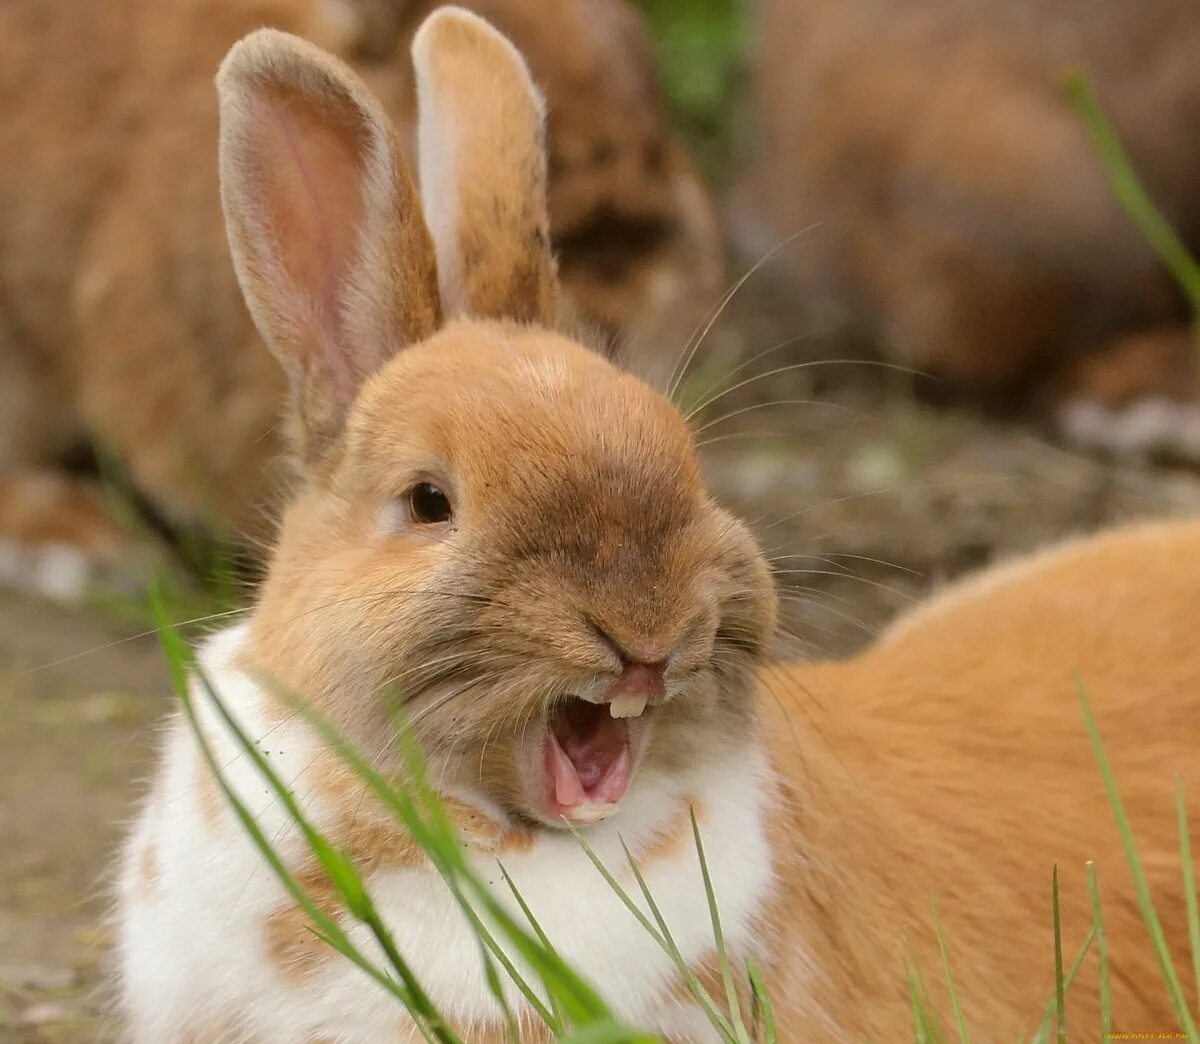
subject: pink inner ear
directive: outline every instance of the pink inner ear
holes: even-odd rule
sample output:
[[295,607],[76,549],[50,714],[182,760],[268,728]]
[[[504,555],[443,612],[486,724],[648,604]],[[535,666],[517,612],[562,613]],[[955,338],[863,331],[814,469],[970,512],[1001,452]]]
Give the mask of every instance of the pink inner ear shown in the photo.
[[323,343],[309,345],[308,351],[319,352],[324,358],[303,360],[306,369],[319,368],[334,385],[343,402],[353,397],[361,375],[355,372],[350,353],[354,348],[345,343],[345,295],[349,270],[356,260],[363,210],[365,128],[347,123],[346,109],[276,85],[260,93],[259,128],[252,175],[259,183],[254,195],[264,207],[263,219],[278,261],[301,298],[294,305],[309,312]]

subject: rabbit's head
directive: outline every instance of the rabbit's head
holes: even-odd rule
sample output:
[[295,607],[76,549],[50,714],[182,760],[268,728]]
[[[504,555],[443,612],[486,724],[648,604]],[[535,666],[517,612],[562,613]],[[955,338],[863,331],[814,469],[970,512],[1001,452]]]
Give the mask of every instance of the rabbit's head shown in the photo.
[[752,732],[752,675],[774,630],[775,602],[769,570],[749,532],[707,496],[685,421],[662,395],[582,345],[554,332],[558,280],[548,239],[542,106],[518,51],[480,17],[447,7],[428,18],[412,44],[420,100],[420,200],[380,105],[351,71],[314,46],[276,31],[260,30],[235,46],[220,71],[222,193],[236,270],[255,322],[290,379],[292,436],[305,478],[287,512],[251,628],[249,658],[264,675],[312,699],[373,756],[395,751],[395,710],[401,705],[437,776],[520,818],[541,823],[583,822],[611,814],[640,774],[682,772]]

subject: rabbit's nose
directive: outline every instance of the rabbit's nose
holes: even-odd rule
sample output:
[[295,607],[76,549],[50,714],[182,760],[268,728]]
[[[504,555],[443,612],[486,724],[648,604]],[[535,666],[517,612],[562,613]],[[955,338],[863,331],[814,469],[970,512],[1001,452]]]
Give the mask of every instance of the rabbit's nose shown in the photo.
[[670,664],[671,651],[645,644],[635,646],[617,641],[605,630],[594,624],[593,628],[620,660],[622,667],[621,674],[603,698],[606,703],[625,697],[627,702],[638,701],[654,703],[662,700],[666,694],[665,674]]
[[665,685],[664,676],[667,665],[667,659],[661,659],[651,663],[634,662],[626,660],[621,676],[607,694],[607,700],[612,700],[623,696],[644,698],[649,702],[655,702],[665,697]]

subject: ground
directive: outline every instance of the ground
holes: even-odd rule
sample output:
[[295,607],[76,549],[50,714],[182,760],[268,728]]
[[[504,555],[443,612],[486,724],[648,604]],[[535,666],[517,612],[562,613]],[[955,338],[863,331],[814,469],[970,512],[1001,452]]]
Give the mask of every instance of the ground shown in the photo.
[[[848,364],[794,369],[748,384],[706,410],[703,422],[745,409],[700,437],[717,439],[703,449],[715,490],[756,527],[778,571],[788,617],[781,652],[840,656],[869,640],[882,624],[926,592],[969,569],[1065,535],[1136,517],[1200,511],[1200,475],[1086,458],[1054,444],[1029,423],[921,405],[876,366]],[[130,627],[97,610],[67,610],[12,593],[0,595],[0,1042],[75,1042],[113,1037],[102,1016],[107,875],[122,822],[129,816],[154,746],[154,722],[172,708],[163,665],[153,636],[130,636]],[[739,300],[707,340],[684,392],[695,400],[712,380],[734,384],[748,375],[831,355],[829,346],[811,343],[763,359],[735,375],[733,366],[796,332],[789,321],[751,291]]]

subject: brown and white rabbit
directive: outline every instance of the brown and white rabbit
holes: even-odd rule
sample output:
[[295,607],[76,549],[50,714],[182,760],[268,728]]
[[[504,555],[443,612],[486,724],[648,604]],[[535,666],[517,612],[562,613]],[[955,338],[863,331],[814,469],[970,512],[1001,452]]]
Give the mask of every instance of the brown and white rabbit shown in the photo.
[[[264,24],[290,31],[339,52],[370,80],[409,152],[415,137],[407,40],[420,13],[434,5],[393,0],[180,0],[165,5],[116,0],[73,8],[70,17],[44,0],[12,0],[0,5],[0,344],[0,575],[68,589],[91,566],[114,565],[122,538],[93,489],[55,468],[62,454],[92,440],[123,464],[137,489],[171,522],[207,521],[235,534],[270,533],[265,507],[286,479],[276,426],[282,383],[244,308],[226,252],[212,152],[218,128],[212,73],[233,41]],[[674,352],[714,293],[721,272],[719,234],[711,203],[687,157],[667,132],[647,31],[628,0],[480,0],[528,54],[550,105],[549,138],[557,159],[550,179],[551,235],[560,257],[566,306],[580,322],[618,333],[623,341]]]
[[801,245],[787,251],[811,301],[838,301],[860,329],[903,363],[942,378],[947,386],[984,399],[1032,405],[1055,419],[1067,435],[1087,445],[1134,453],[1161,452],[1200,462],[1200,374],[1185,302],[1139,230],[1117,205],[1098,156],[1065,92],[1066,73],[1077,69],[1089,74],[1152,197],[1193,250],[1200,247],[1200,9],[1192,0],[1005,0],[924,0],[898,5],[881,0],[766,0],[759,6],[758,89],[762,144],[748,187],[752,206],[775,239],[817,223]]
[[[769,567],[747,529],[706,494],[688,426],[664,396],[553,329],[557,280],[548,244],[541,101],[515,49],[476,15],[445,8],[416,33],[421,201],[382,107],[349,69],[308,43],[275,31],[256,32],[234,47],[220,72],[222,189],[236,268],[256,323],[289,377],[294,435],[306,478],[287,509],[265,583],[247,621],[212,637],[198,655],[207,674],[318,826],[354,857],[401,952],[465,1041],[507,1040],[471,935],[435,869],[274,688],[305,694],[385,773],[399,768],[392,714],[400,702],[478,866],[508,902],[493,861],[500,856],[544,930],[629,1021],[678,1042],[716,1039],[670,962],[597,874],[562,822],[575,823],[624,883],[622,839],[640,863],[687,962],[715,990],[714,941],[688,814],[694,808],[705,840],[728,947],[736,960],[757,956],[774,990],[783,1040],[904,1039],[912,1016],[903,960],[920,960],[939,1004],[930,900],[938,902],[968,1020],[988,1040],[1039,1022],[1053,982],[1048,883],[1054,862],[1062,869],[1066,946],[1085,933],[1084,860],[1099,863],[1119,1025],[1167,1029],[1166,1004],[1135,907],[1074,692],[1073,668],[1089,685],[1173,944],[1183,946],[1170,779],[1178,772],[1195,792],[1200,674],[1193,635],[1200,588],[1200,524],[1150,526],[1063,548],[954,589],[849,664],[766,664],[777,612]],[[177,718],[121,862],[119,897],[120,991],[130,1033],[139,1044],[417,1040],[417,1032],[388,994],[318,940],[225,806],[187,727]],[[231,782],[316,901],[339,916],[331,888],[276,801],[198,691],[202,726]],[[1096,999],[1088,965],[1072,993],[1072,1018],[1094,1019]],[[530,1040],[547,1039],[514,995]]]

